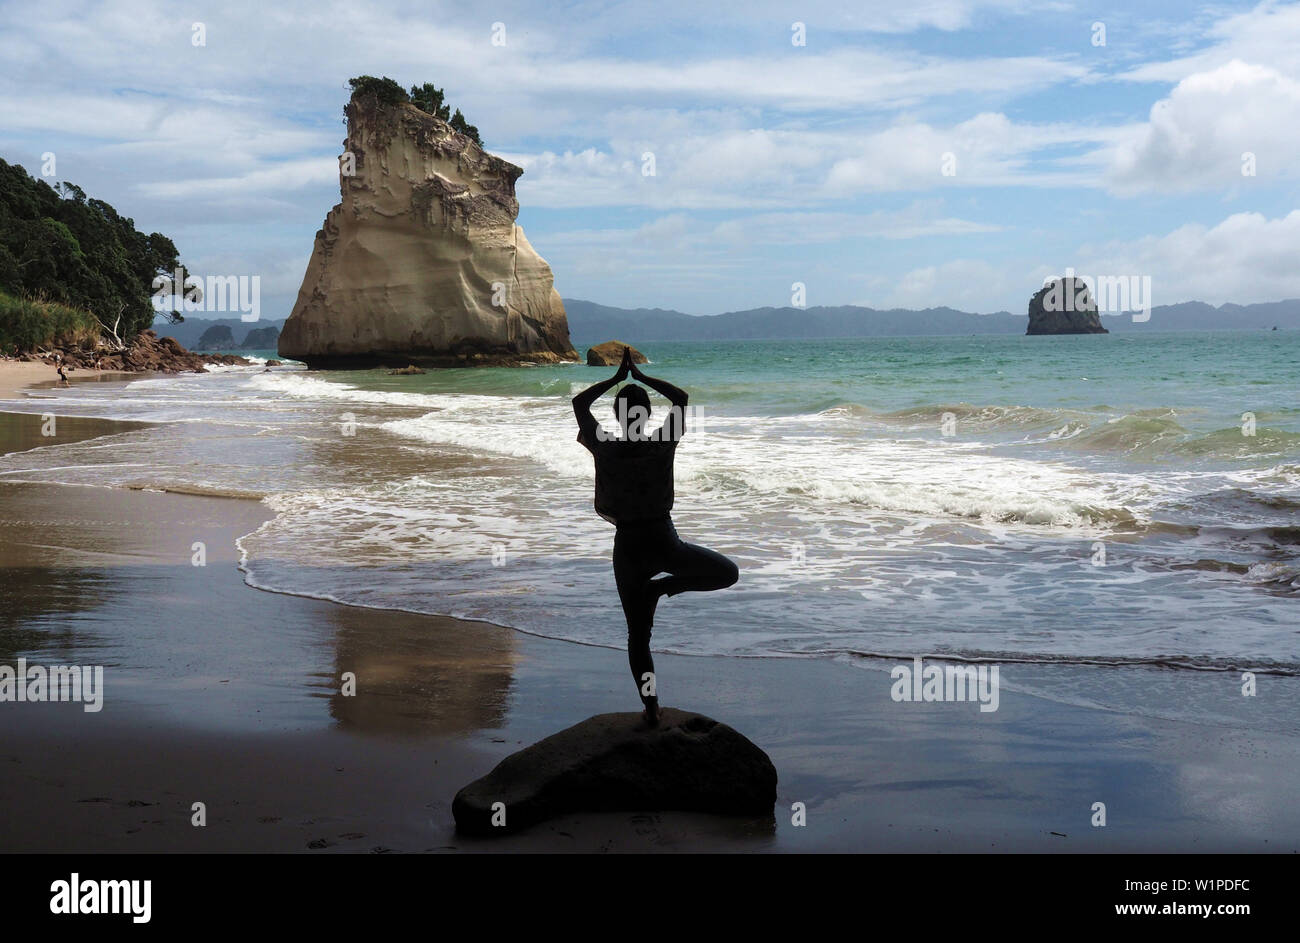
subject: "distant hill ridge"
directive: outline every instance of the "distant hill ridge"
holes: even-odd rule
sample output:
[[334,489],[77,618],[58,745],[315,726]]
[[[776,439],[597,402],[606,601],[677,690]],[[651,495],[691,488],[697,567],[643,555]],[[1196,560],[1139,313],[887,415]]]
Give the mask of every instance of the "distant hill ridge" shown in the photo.
[[[629,343],[677,340],[774,339],[966,334],[1025,334],[1027,314],[1002,311],[984,315],[945,307],[921,309],[875,309],[859,306],[758,308],[708,316],[694,316],[667,309],[623,309],[575,299],[564,299],[570,331],[577,344],[586,345],[615,336]],[[1247,305],[1225,304],[1217,307],[1197,301],[1153,307],[1147,322],[1134,322],[1130,314],[1102,315],[1102,324],[1113,333],[1182,330],[1300,329],[1300,299]]]
[[[860,306],[812,307],[804,309],[766,307],[709,316],[695,316],[669,309],[624,309],[576,299],[564,300],[571,334],[582,348],[615,337],[632,344],[676,340],[777,339],[963,334],[1024,334],[1028,316],[1004,311],[980,314],[945,307],[922,309],[874,309]],[[1102,315],[1102,323],[1113,333],[1179,330],[1211,331],[1216,330],[1300,330],[1300,299],[1246,305],[1228,304],[1217,306],[1195,301],[1152,308],[1150,321],[1134,323],[1129,315]],[[264,319],[246,323],[237,318],[207,319],[193,317],[181,324],[156,326],[159,336],[171,336],[188,349],[196,349],[204,332],[215,326],[229,326],[237,348],[274,349],[275,343],[259,343],[281,328],[285,319]],[[249,346],[249,334],[262,331]]]

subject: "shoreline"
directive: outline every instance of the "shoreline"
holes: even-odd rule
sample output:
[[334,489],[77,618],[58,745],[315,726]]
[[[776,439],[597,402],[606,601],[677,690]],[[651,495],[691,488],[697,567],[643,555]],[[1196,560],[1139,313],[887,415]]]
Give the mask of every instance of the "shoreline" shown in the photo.
[[[595,713],[636,709],[623,652],[447,617],[363,608],[251,588],[243,580],[236,543],[272,513],[253,499],[0,481],[0,565],[7,585],[0,663],[101,664],[105,670],[104,709],[90,714],[74,704],[0,704],[0,794],[9,812],[0,839],[4,851],[592,851],[1019,851],[1052,852],[1216,851],[1295,852],[1300,845],[1300,817],[1290,784],[1300,760],[1300,737],[1125,714],[1003,690],[998,711],[981,715],[976,704],[894,703],[887,673],[866,672],[831,658],[739,658],[657,654],[666,705],[699,711],[737,728],[770,754],[780,775],[774,820],[763,822],[667,812],[568,816],[505,839],[466,839],[452,831],[451,797],[511,752]],[[1103,669],[1074,665],[1051,673],[1061,685]],[[1111,818],[1107,828],[1090,827],[1091,805],[1104,800]],[[338,682],[346,670],[357,675],[357,696],[342,696]],[[40,420],[30,414],[4,413],[0,429]],[[87,420],[86,434],[112,434],[112,420]],[[207,805],[208,825],[190,825],[194,801]],[[805,804],[808,825],[791,824],[793,803]],[[205,545],[204,566],[192,565],[195,541]]]
[[[53,435],[47,428],[42,414],[22,411],[11,412],[5,408],[7,403],[32,403],[32,398],[25,395],[29,391],[62,388],[53,367],[44,363],[0,360],[0,455],[55,445],[68,444],[145,427],[151,423],[108,419],[103,417],[57,414]],[[118,371],[76,371],[70,377],[71,384],[101,382],[127,382],[134,379],[149,379],[161,374]]]
[[[55,367],[45,362],[6,360],[0,359],[0,401],[24,399],[23,393],[28,390],[57,387],[61,384]],[[148,378],[156,374],[128,371],[74,369],[69,372],[70,383],[85,382],[119,381]]]

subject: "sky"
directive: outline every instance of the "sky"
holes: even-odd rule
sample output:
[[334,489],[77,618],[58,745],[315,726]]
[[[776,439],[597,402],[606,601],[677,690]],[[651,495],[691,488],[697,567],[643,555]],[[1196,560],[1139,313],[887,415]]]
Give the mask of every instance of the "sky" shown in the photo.
[[113,0],[0,4],[0,156],[48,180],[70,180],[149,230],[172,237],[196,274],[260,276],[263,318],[289,315],[324,215],[339,199],[338,169],[348,77],[386,74],[406,86],[432,80],[479,129],[487,149],[521,166],[519,224],[552,268],[561,295],[621,307],[664,307],[699,315],[791,303],[798,282],[806,304],[1021,311],[1044,278],[1063,273],[1149,276],[1155,305],[1192,300],[1247,303],[1300,297],[1300,3],[1022,2],[951,0],[870,2],[438,3]]

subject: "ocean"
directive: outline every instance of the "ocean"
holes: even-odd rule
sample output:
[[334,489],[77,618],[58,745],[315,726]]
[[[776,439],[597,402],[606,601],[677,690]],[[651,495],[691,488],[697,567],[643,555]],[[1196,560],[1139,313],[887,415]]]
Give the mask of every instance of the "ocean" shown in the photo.
[[[655,621],[655,650],[702,655],[836,658],[878,672],[918,655],[1003,665],[1003,683],[1102,707],[1295,731],[1300,668],[1300,332],[1282,331],[1041,337],[991,336],[647,344],[648,368],[691,393],[692,426],[677,452],[675,519],[681,537],[730,555],[742,573],[732,590],[666,599]],[[626,635],[609,565],[613,529],[592,510],[592,459],[576,441],[570,396],[612,371],[578,365],[431,371],[419,376],[390,376],[383,370],[326,373],[257,365],[194,375],[38,390],[4,409],[151,421],[154,425],[121,434],[0,457],[0,479],[186,491],[261,499],[277,516],[240,541],[246,582],[255,587],[360,606],[448,614],[581,643],[619,647]],[[1097,665],[1111,670],[1082,688],[1061,689],[1054,665]],[[1241,698],[1242,672],[1255,672],[1262,696]],[[596,410],[613,429],[607,398]]]

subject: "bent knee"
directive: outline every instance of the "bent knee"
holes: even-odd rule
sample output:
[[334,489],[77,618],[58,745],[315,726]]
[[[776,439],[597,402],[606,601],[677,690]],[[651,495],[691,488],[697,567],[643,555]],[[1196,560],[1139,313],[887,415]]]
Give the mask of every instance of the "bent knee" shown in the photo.
[[739,570],[736,564],[730,560],[726,560],[726,564],[722,571],[722,588],[726,588],[732,586],[738,581],[739,575]]

